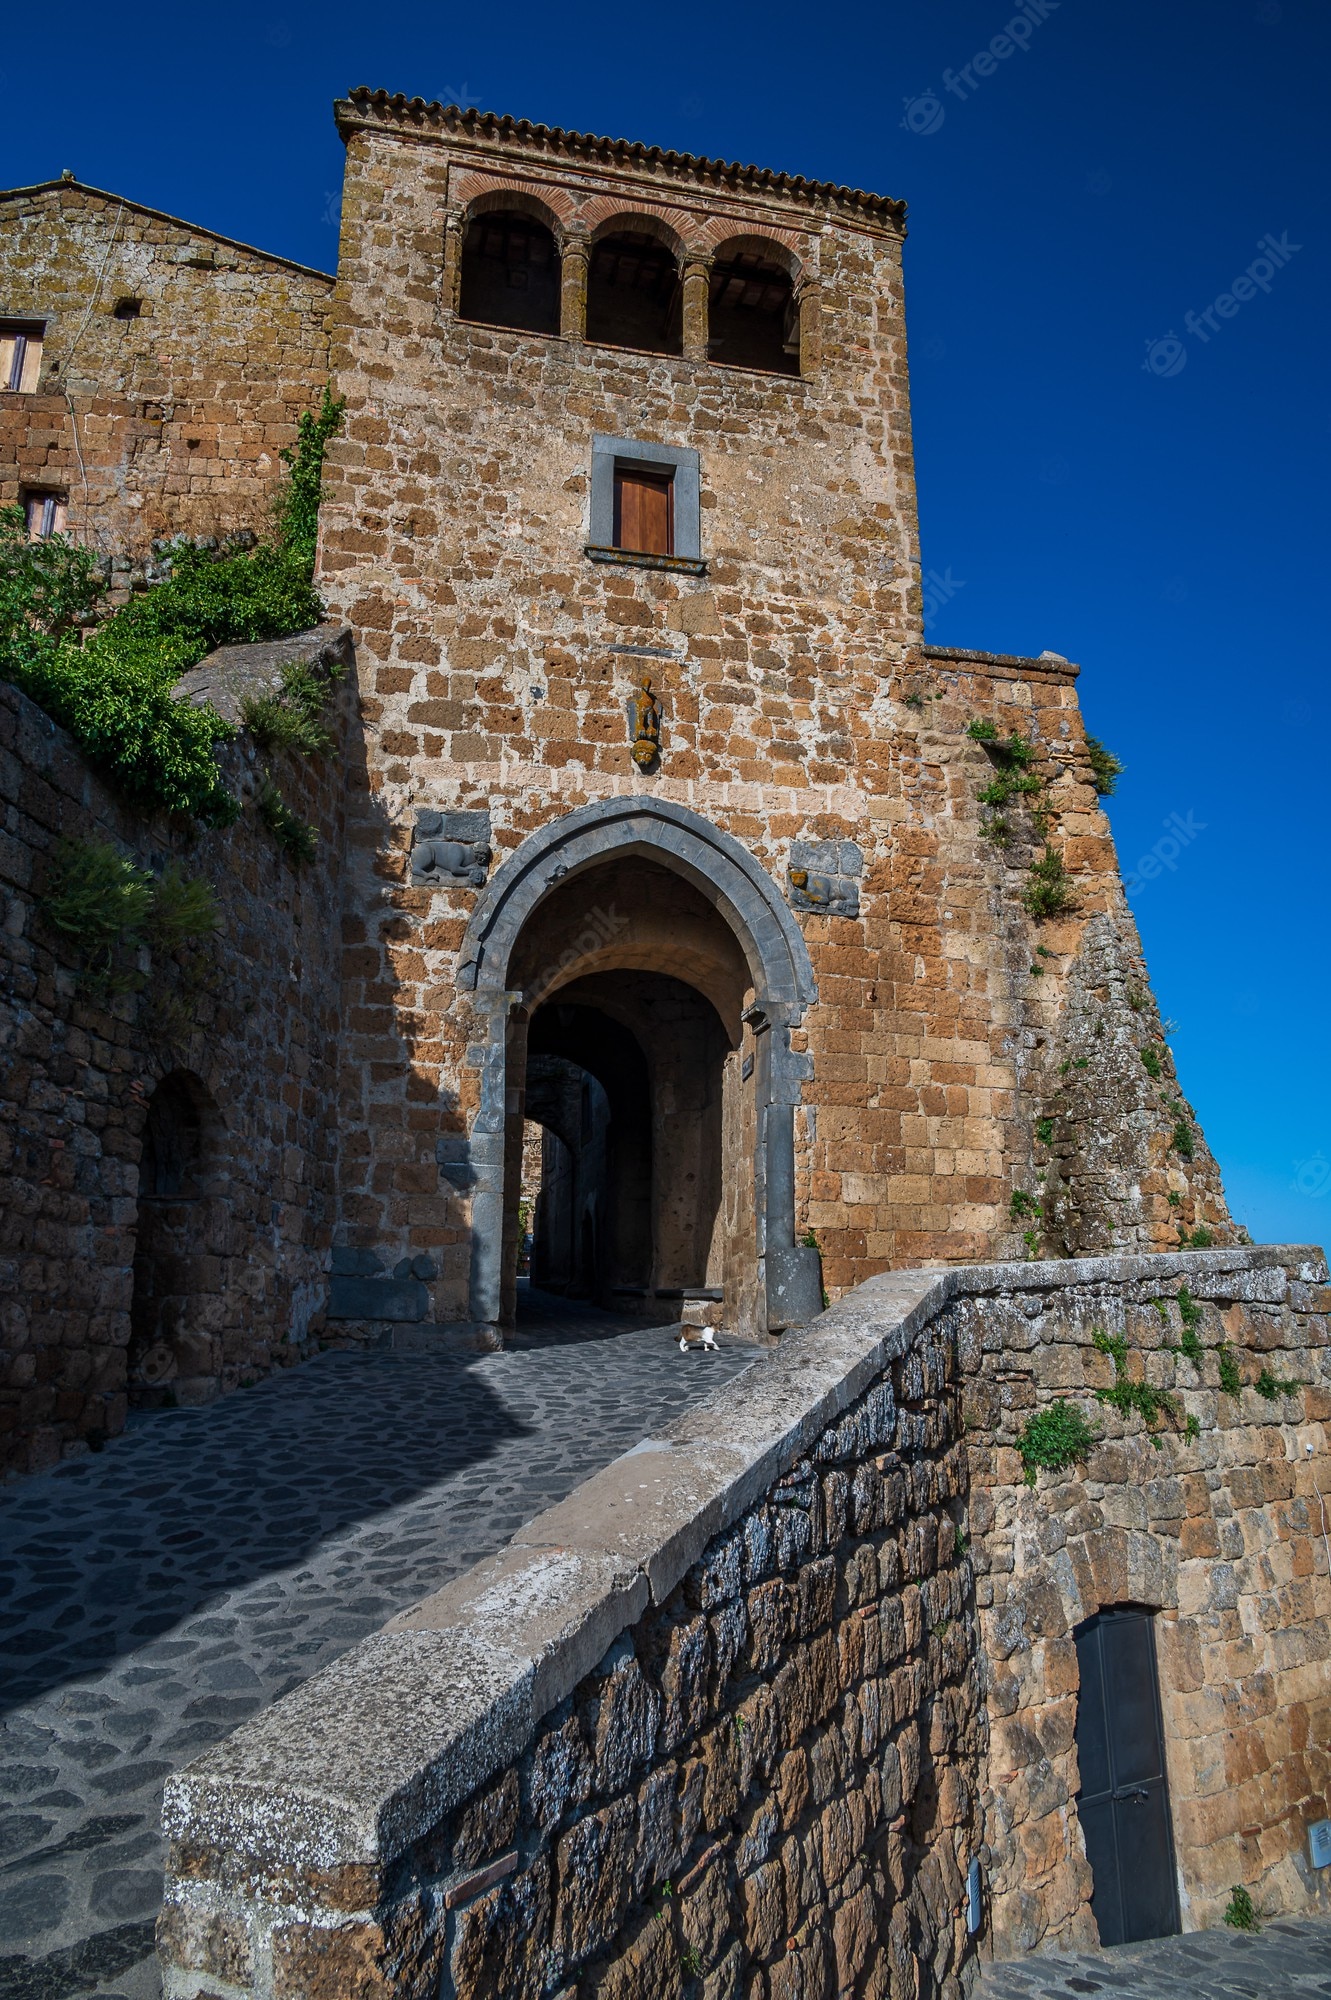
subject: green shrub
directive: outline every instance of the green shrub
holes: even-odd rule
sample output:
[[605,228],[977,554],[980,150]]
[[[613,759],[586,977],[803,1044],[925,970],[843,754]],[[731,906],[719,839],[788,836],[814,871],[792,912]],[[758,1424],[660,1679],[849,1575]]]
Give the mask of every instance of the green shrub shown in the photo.
[[283,670],[279,691],[263,696],[245,696],[241,705],[241,722],[260,746],[270,751],[290,751],[306,755],[322,755],[333,748],[334,737],[324,715],[331,688],[346,670],[338,665],[321,674],[299,661]]
[[1162,1073],[1162,1068],[1158,1049],[1149,1044],[1141,1048],[1140,1054],[1143,1065],[1150,1077],[1154,1080],[1160,1080]]
[[991,721],[978,718],[969,723],[966,733],[971,740],[981,743],[991,743],[997,740],[998,732],[995,724]]
[[1013,1190],[1010,1201],[1010,1214],[1013,1222],[1027,1215],[1041,1216],[1042,1212],[1036,1198],[1023,1190]]
[[1092,781],[1097,794],[1104,796],[1112,795],[1115,791],[1118,777],[1123,774],[1125,768],[1113,753],[1107,750],[1100,740],[1088,734],[1085,739],[1088,754],[1092,769]]
[[1228,1344],[1222,1343],[1217,1350],[1220,1389],[1225,1393],[1232,1395],[1239,1395],[1242,1385],[1242,1379],[1237,1360]]
[[1203,1319],[1203,1309],[1192,1296],[1187,1285],[1181,1285],[1177,1297],[1181,1320],[1185,1328],[1194,1328],[1200,1325]]
[[1045,1116],[1036,1122],[1036,1135],[1039,1142],[1047,1147],[1052,1143],[1054,1126],[1052,1117]]
[[29,543],[22,509],[0,510],[0,676],[10,680],[71,734],[88,760],[137,811],[183,815],[209,826],[228,825],[239,813],[238,803],[223,782],[214,749],[236,733],[211,707],[181,703],[174,694],[178,678],[216,646],[289,636],[319,621],[323,611],[312,581],[319,481],[327,438],[340,422],[341,408],[326,392],[319,414],[302,416],[297,446],[283,455],[291,470],[277,508],[277,540],[248,553],[199,547],[182,538],[168,545],[170,576],[113,614],[85,637],[105,597],[101,566],[90,553],[62,536]]
[[1295,1394],[1303,1385],[1300,1381],[1277,1377],[1268,1366],[1264,1366],[1253,1385],[1258,1394],[1268,1401],[1275,1401],[1279,1396]]
[[1191,1328],[1186,1327],[1181,1334],[1176,1351],[1182,1354],[1195,1366],[1200,1368],[1204,1353],[1204,1349],[1197,1333]]
[[1022,893],[1022,902],[1029,915],[1038,920],[1065,914],[1077,907],[1071,878],[1059,853],[1046,844],[1044,854],[1031,864],[1028,882]]
[[1098,1433],[1091,1427],[1081,1409],[1064,1399],[1059,1399],[1038,1412],[1027,1421],[1017,1441],[1017,1449],[1023,1462],[1025,1483],[1035,1488],[1039,1469],[1060,1471],[1085,1458],[1098,1440]]
[[1195,1143],[1191,1124],[1181,1116],[1176,1119],[1171,1142],[1173,1148],[1183,1159],[1192,1160],[1195,1156]]

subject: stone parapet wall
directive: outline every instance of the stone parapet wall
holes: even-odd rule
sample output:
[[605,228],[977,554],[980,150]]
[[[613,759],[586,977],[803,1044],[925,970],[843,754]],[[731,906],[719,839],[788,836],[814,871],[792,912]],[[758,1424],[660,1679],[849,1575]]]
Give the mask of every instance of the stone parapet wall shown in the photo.
[[874,1282],[752,1374],[607,1469],[522,1532],[510,1547],[270,1710],[168,1786],[165,1819],[175,1847],[160,1937],[168,1994],[469,1996],[747,1994],[960,1994],[965,1941],[963,1878],[978,1836],[979,1686],[969,1571],[955,1522],[965,1472],[952,1367],[927,1325],[935,1277],[907,1274]]
[[[1311,1495],[1327,1482],[1324,1418],[1331,1408],[1324,1259],[1313,1251],[1235,1251],[887,1275],[869,1281],[657,1440],[647,1440],[526,1529],[501,1554],[402,1617],[168,1783],[164,1818],[173,1846],[160,1940],[168,1996],[312,2000],[318,1995],[678,1996],[886,1995],[892,2000],[956,2000],[972,1983],[964,1878],[978,1858],[989,1888],[979,1954],[1087,1937],[1087,1870],[1076,1821],[1072,1620],[1123,1598],[1158,1605],[1184,1922],[1215,1921],[1215,1881],[1247,1881],[1267,1912],[1306,1910],[1315,1891],[1298,1870],[1305,1820],[1324,1812],[1329,1585]],[[1233,1343],[1303,1378],[1302,1398],[1269,1410],[1250,1388],[1228,1412],[1207,1386],[1182,1385],[1201,1432],[1152,1445],[1113,1417],[1083,1474],[1021,1487],[1015,1436],[1039,1399],[1103,1382],[1090,1328],[1132,1325],[1186,1283]],[[1263,1809],[1258,1839],[1215,1827]]]
[[[34,1470],[118,1432],[125,1422],[135,1259],[141,1229],[140,1164],[152,1090],[166,1075],[190,1076],[204,1120],[209,1182],[181,1222],[184,1247],[162,1275],[175,1300],[171,1359],[160,1357],[159,1401],[200,1401],[307,1353],[322,1325],[334,1215],[338,915],[345,761],[354,761],[349,682],[334,698],[344,762],[280,758],[276,772],[288,803],[319,832],[318,858],[301,870],[285,859],[252,808],[262,764],[245,737],[223,753],[228,778],[249,807],[233,828],[190,839],[164,822],[146,823],[123,809],[90,770],[71,739],[14,687],[0,682],[0,1235],[0,1470]],[[60,840],[111,841],[140,864],[159,870],[170,860],[215,887],[223,926],[204,986],[180,1016],[173,997],[163,1012],[151,992],[110,994],[78,976],[76,955],[40,912],[54,854]],[[311,657],[347,646],[334,627],[306,644]]]

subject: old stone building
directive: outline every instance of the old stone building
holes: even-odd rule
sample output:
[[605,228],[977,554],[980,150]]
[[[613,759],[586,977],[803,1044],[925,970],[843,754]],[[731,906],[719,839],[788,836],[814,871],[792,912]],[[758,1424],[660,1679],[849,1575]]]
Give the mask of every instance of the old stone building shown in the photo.
[[328,375],[327,313],[334,282],[329,276],[66,178],[0,193],[0,505],[24,504],[35,533],[66,528],[107,557],[119,587],[141,579],[154,540],[180,533],[205,537],[263,530],[299,414],[316,402]]
[[[1175,1247],[1181,1226],[1228,1234],[1218,1175],[1177,1096],[1087,756],[1073,665],[924,646],[897,201],[361,91],[337,107],[348,149],[333,358],[348,417],[325,484],[321,573],[330,606],[356,630],[369,791],[349,801],[341,1218],[347,1250],[385,1274],[416,1257],[436,1268],[422,1315],[501,1324],[512,1314],[523,1115],[538,1117],[545,1065],[575,1063],[610,1095],[610,1153],[578,1221],[592,1293],[672,1316],[680,1292],[723,1292],[727,1324],[761,1333],[802,1318],[833,1293],[886,1266],[1018,1252],[1038,1207],[1037,1248]],[[1070,879],[1064,908],[1037,924],[1021,902],[1045,842]]]
[[[521,1276],[665,1325],[710,1323],[765,1347],[763,1365],[526,1526],[507,1549],[278,1702],[168,1786],[171,1880],[160,1937],[169,1993],[245,1995],[873,1995],[960,2000],[977,1956],[1217,1921],[1236,1882],[1273,1914],[1326,1903],[1304,1832],[1328,1807],[1326,1472],[1330,1293],[1320,1252],[1246,1247],[1174,1069],[1121,883],[1071,663],[924,644],[898,203],[879,195],[361,90],[336,106],[347,155],[337,283],[65,181],[0,202],[0,405],[13,493],[38,496],[30,527],[95,539],[132,587],[158,533],[262,531],[282,448],[330,373],[346,415],[325,467],[317,578],[330,623],[272,647],[214,654],[180,688],[226,713],[296,659],[337,674],[334,756],[287,773],[319,846],[303,870],[274,849],[254,811],[265,762],[246,733],[223,753],[244,813],[201,839],[135,818],[23,694],[0,689],[6,1466],[40,1468],[118,1430],[128,1401],[204,1401],[327,1342],[495,1347],[521,1318]],[[58,841],[92,829],[157,872],[184,854],[215,883],[223,922],[212,981],[183,1025],[157,995],[80,987],[42,910]],[[1116,1840],[1145,1839],[1160,1907],[1125,1919]],[[1146,1690],[1130,1719],[1144,1764],[1119,1786],[1112,1676]],[[1069,1453],[1039,1455],[1032,1423],[1091,1417]]]

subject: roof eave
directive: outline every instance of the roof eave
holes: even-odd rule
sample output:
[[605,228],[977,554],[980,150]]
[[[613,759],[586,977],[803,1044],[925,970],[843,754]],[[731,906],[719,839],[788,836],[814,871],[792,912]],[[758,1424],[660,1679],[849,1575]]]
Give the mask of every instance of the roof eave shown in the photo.
[[736,162],[725,162],[630,141],[570,131],[503,115],[359,87],[334,103],[335,120],[344,140],[356,131],[366,129],[409,131],[419,138],[515,142],[555,158],[661,170],[705,188],[772,197],[831,210],[851,219],[904,234],[906,203],[883,195]]

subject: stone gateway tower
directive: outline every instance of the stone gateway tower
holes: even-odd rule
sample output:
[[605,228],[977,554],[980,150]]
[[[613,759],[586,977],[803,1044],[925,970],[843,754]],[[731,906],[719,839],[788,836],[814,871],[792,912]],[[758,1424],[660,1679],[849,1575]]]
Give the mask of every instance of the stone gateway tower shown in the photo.
[[[341,1220],[331,1311],[348,1319],[509,1322],[524,1231],[536,1264],[600,1303],[678,1319],[683,1298],[756,1335],[808,1318],[821,1299],[891,1265],[1177,1245],[1181,1227],[1229,1235],[1217,1174],[1172,1077],[1099,801],[1069,665],[924,646],[902,282],[903,206],[877,195],[360,89],[336,107],[347,155],[333,363],[347,418],[325,479],[320,579],[331,610],[355,628],[365,767],[352,773],[342,1015]],[[543,1126],[544,1192],[532,1217],[523,1192],[523,1124]]]

